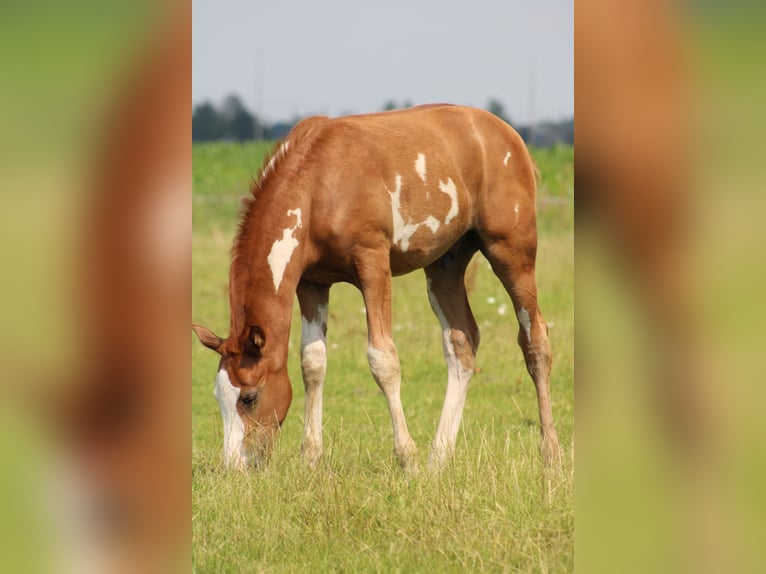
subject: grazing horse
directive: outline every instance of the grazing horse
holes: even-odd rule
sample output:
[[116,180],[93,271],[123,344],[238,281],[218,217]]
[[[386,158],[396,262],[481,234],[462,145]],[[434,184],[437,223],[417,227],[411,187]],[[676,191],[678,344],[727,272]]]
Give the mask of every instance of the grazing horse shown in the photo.
[[422,268],[426,273],[429,302],[441,325],[448,378],[446,397],[428,465],[440,468],[453,454],[479,342],[479,330],[469,305],[464,284],[465,267],[478,249],[484,254],[512,299],[519,325],[518,341],[537,392],[542,437],[541,448],[546,463],[556,463],[561,456],[551,412],[549,382],[552,357],[545,322],[538,306],[535,273],[536,247],[536,169],[521,137],[505,123],[483,110],[447,105],[432,105],[398,111],[336,118],[314,117],[300,121],[267,160],[244,206],[239,230],[233,244],[230,274],[230,333],[225,340],[200,325],[192,325],[201,342],[221,355],[214,391],[223,416],[225,461],[234,467],[265,462],[291,403],[292,391],[286,368],[292,303],[297,292],[302,321],[301,364],[306,396],[302,453],[308,464],[316,464],[322,453],[322,397],[326,366],[326,334],[330,284],[346,281],[360,289],[366,306],[369,369],[388,402],[393,427],[394,451],[404,469],[415,467],[416,446],[409,434],[400,398],[401,368],[392,336],[391,277]]

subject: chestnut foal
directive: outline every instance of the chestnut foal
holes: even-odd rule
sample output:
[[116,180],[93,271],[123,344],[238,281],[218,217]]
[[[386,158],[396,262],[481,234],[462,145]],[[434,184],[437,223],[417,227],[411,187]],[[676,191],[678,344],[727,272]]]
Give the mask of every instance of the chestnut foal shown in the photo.
[[552,417],[549,390],[551,355],[546,324],[538,307],[535,273],[536,247],[536,169],[520,136],[509,126],[484,110],[436,104],[399,111],[337,118],[314,117],[301,121],[268,159],[244,207],[242,221],[233,246],[230,273],[230,333],[224,340],[200,325],[192,326],[202,343],[222,355],[214,388],[223,416],[225,461],[232,466],[249,466],[265,462],[290,405],[293,391],[286,371],[292,302],[297,293],[302,317],[301,364],[306,396],[302,454],[309,464],[316,464],[322,454],[322,396],[326,367],[326,330],[329,288],[335,282],[346,281],[361,289],[367,313],[369,367],[388,404],[393,425],[394,451],[404,469],[415,467],[416,447],[408,431],[400,397],[400,364],[392,336],[391,277],[424,268],[430,305],[441,323],[448,378],[445,401],[428,464],[439,469],[454,451],[479,340],[479,330],[466,297],[464,274],[471,257],[480,249],[509,294],[519,322],[518,341],[537,392],[542,439],[540,448],[547,464],[558,464],[560,451]]

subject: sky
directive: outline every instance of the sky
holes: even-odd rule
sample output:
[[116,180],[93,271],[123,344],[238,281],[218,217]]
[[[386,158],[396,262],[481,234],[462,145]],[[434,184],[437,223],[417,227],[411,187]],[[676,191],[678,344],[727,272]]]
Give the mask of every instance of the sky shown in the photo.
[[574,111],[573,30],[573,0],[378,0],[374,2],[359,0],[193,0],[193,105],[208,101],[218,104],[229,94],[236,93],[250,110],[269,123],[312,114],[338,115],[379,111],[388,100],[418,104],[442,102],[485,107],[490,99],[499,100],[513,123],[572,118]]

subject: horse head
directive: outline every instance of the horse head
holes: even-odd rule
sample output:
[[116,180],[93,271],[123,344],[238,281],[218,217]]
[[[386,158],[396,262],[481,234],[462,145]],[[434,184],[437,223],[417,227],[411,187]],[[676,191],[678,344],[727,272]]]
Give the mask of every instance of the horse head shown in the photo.
[[292,393],[286,367],[269,356],[269,345],[264,330],[257,325],[250,326],[243,331],[243,336],[223,339],[201,325],[191,325],[202,344],[218,353],[221,357],[214,385],[214,394],[220,406],[223,421],[224,437],[224,459],[227,466],[240,468],[257,467],[268,461],[272,448],[290,406]]

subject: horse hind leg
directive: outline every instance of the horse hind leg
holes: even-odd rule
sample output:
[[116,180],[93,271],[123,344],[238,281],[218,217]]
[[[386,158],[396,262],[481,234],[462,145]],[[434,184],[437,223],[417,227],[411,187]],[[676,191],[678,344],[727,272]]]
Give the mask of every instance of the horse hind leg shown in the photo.
[[526,367],[535,385],[538,403],[541,435],[541,453],[547,467],[558,467],[561,462],[561,452],[552,414],[550,395],[550,375],[552,363],[552,354],[548,336],[548,327],[538,306],[537,289],[535,275],[536,239],[535,235],[530,235],[527,242],[522,241],[517,237],[496,239],[492,241],[485,241],[483,250],[496,274],[511,297],[519,324],[519,330],[517,340],[524,356]]
[[429,467],[436,470],[442,468],[453,457],[469,385],[475,366],[475,358],[480,338],[479,330],[470,308],[466,292],[464,278],[466,268],[476,248],[465,243],[460,248],[451,252],[440,260],[425,269],[430,306],[441,323],[443,350],[448,371],[448,381],[444,404],[436,434],[429,457]]

